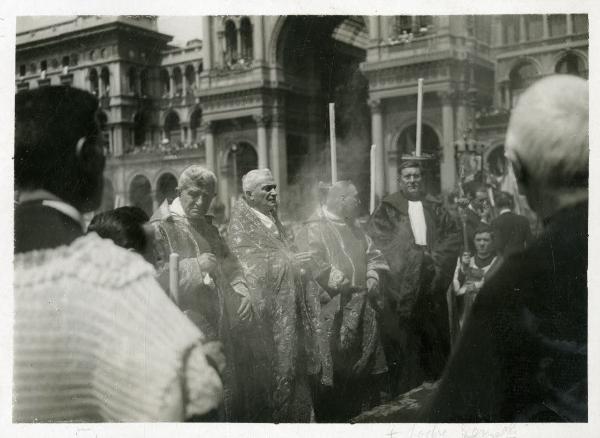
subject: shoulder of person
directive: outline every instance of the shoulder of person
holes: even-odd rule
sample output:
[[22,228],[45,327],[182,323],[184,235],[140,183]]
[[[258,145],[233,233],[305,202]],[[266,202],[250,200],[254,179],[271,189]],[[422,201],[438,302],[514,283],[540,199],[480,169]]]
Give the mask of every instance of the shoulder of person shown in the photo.
[[[85,283],[108,287],[121,288],[134,281],[138,281],[145,278],[154,279],[154,268],[138,254],[119,247],[110,240],[101,238],[95,232],[76,239],[71,245],[51,250],[46,254],[49,264],[56,264],[50,268],[56,276],[75,277]],[[51,251],[57,251],[53,255]]]
[[408,211],[408,201],[406,197],[402,194],[403,193],[399,191],[388,195],[383,198],[380,207],[390,207],[400,212],[407,213]]

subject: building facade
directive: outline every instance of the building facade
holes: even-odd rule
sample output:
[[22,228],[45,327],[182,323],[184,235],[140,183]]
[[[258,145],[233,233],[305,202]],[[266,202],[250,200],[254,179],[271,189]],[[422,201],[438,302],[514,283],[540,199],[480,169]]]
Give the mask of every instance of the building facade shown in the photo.
[[588,15],[556,15],[443,16],[202,16],[202,39],[189,41],[184,48],[170,45],[171,37],[157,31],[156,17],[83,16],[55,25],[16,34],[16,88],[21,89],[63,83],[89,90],[99,97],[101,121],[108,155],[104,209],[123,204],[139,205],[149,213],[173,193],[179,174],[190,164],[203,164],[214,170],[219,178],[218,199],[226,211],[241,189],[240,176],[254,167],[271,167],[281,191],[284,215],[306,217],[316,182],[330,179],[328,102],[335,102],[338,178],[355,180],[365,200],[369,192],[369,152],[371,144],[377,144],[375,189],[378,198],[397,189],[398,163],[401,156],[415,151],[417,78],[424,78],[422,149],[433,157],[427,166],[430,191],[446,194],[456,188],[456,141],[470,137],[485,145],[484,157],[501,172],[503,138],[509,114],[523,89],[538,78],[556,72],[588,76]]

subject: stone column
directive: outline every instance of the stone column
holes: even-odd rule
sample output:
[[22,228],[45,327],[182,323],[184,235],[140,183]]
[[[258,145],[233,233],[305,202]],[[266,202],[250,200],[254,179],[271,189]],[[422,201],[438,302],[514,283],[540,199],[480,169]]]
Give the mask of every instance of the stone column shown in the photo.
[[123,155],[123,126],[121,123],[117,123],[114,125],[113,148],[113,155],[116,157]]
[[572,35],[573,33],[573,24],[572,15],[570,14],[566,14],[566,34],[568,35]]
[[542,15],[543,33],[543,38],[546,39],[550,37],[549,31],[548,16],[546,15]]
[[254,119],[257,125],[258,154],[258,168],[262,169],[268,167],[268,154],[267,137],[266,126],[268,122],[268,118],[263,115],[255,115]]
[[371,100],[369,103],[371,109],[372,127],[372,143],[376,145],[376,162],[375,166],[376,172],[376,179],[375,192],[378,198],[381,199],[385,192],[385,177],[386,171],[385,148],[383,134],[383,121],[381,109],[381,100]]
[[279,188],[280,193],[284,192],[287,186],[287,149],[285,123],[282,114],[276,114],[272,120],[271,125],[271,148],[270,165],[276,182]]
[[172,99],[175,95],[175,83],[173,75],[173,71],[172,69],[168,69],[169,77],[169,95]]
[[253,16],[253,44],[254,60],[260,62],[265,61],[264,50],[264,37],[263,16]]
[[455,138],[462,138],[462,136],[466,134],[466,131],[468,127],[467,112],[467,96],[466,92],[462,91],[457,94],[456,113]]
[[204,133],[205,145],[205,155],[206,167],[216,173],[215,151],[214,136],[214,122],[209,121],[205,123],[204,127],[205,135]]
[[438,94],[442,104],[442,131],[443,137],[442,141],[443,149],[443,156],[441,164],[441,185],[442,191],[448,192],[453,190],[456,182],[456,177],[454,149],[454,125],[453,102],[453,96],[451,92],[443,92]]
[[502,18],[497,16],[496,21],[497,26],[496,29],[496,35],[497,41],[496,46],[501,46],[504,44],[503,37],[503,27]]
[[212,52],[211,47],[212,37],[211,32],[212,26],[212,18],[209,16],[202,16],[202,31],[203,35],[202,40],[202,53],[203,69],[208,72],[212,67]]
[[509,81],[505,81],[503,82],[504,90],[504,108],[508,110],[510,110],[512,106],[511,96],[510,83]]
[[525,16],[520,14],[519,19],[519,42],[523,42],[527,41]]

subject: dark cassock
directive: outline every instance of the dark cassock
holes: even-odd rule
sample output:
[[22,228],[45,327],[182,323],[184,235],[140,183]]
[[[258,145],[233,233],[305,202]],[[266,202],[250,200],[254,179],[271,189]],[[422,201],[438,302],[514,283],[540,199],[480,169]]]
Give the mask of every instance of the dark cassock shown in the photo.
[[421,168],[418,162],[408,161],[401,164],[399,183],[402,190],[385,197],[372,215],[367,225],[367,233],[384,255],[390,267],[389,278],[384,287],[385,297],[382,328],[386,355],[390,372],[390,392],[394,395],[408,391],[426,381],[436,380],[440,376],[449,352],[449,324],[446,297],[446,291],[452,280],[455,264],[461,244],[461,238],[457,222],[449,213],[439,200],[421,192]]
[[486,282],[478,295],[438,389],[422,420],[432,422],[534,422],[587,421],[587,329],[588,201],[575,206],[565,208],[545,222],[545,230],[537,241],[523,251],[508,257],[495,275]]
[[[383,374],[388,372],[379,329],[379,315],[381,303],[377,294],[380,274],[390,269],[381,253],[355,220],[346,220],[324,207],[310,218],[306,226],[306,239],[299,239],[299,244],[305,244],[313,259],[312,275],[316,282],[310,282],[308,286],[316,288],[321,299],[321,311],[320,318],[323,331],[323,350],[327,354],[329,366],[324,367],[318,387],[315,408],[317,420],[327,422],[346,421],[363,411],[380,403],[379,392]],[[376,287],[375,294],[369,294],[367,287],[367,279],[372,279]]]
[[[216,227],[212,225],[210,216],[193,220],[187,217],[177,197],[168,208],[168,215],[152,223],[155,228],[156,265],[159,281],[164,287],[169,284],[169,255],[176,252],[179,256],[179,289],[177,297],[171,296],[178,306],[205,335],[207,342],[218,341],[222,343],[225,356],[225,366],[223,371],[224,397],[221,419],[232,421],[236,420],[240,414],[239,386],[242,382],[235,365],[235,349],[233,343],[234,331],[244,325],[236,316],[236,310],[240,304],[244,287],[237,287],[245,284],[243,272],[237,260],[220,235]],[[198,263],[198,257],[207,253],[216,255],[217,267],[211,274],[202,272]]]
[[249,400],[249,407],[244,417],[245,422],[309,422],[314,417],[308,378],[308,374],[317,374],[321,366],[315,340],[319,329],[318,316],[318,297],[307,295],[301,268],[296,262],[294,254],[296,249],[293,241],[275,215],[266,215],[249,206],[245,199],[239,199],[233,208],[228,232],[230,247],[241,263],[250,292],[255,318],[240,348],[247,359],[245,365],[251,376],[245,397]]

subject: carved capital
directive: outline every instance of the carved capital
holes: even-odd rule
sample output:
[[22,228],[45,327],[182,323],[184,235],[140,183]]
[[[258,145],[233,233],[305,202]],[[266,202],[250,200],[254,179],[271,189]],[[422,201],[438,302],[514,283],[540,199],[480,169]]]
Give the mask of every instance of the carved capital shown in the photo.
[[206,121],[202,123],[201,128],[205,133],[209,134],[213,134],[215,131],[215,125],[216,125],[214,121]]
[[253,116],[253,118],[259,128],[263,128],[267,126],[271,120],[271,119],[272,118],[267,115],[259,114]]
[[377,113],[381,113],[382,108],[382,104],[380,99],[372,99],[368,102],[371,109],[371,112],[372,114]]
[[441,92],[437,92],[437,94],[443,106],[444,105],[452,105],[454,101],[456,98],[456,94],[452,91],[439,91]]

